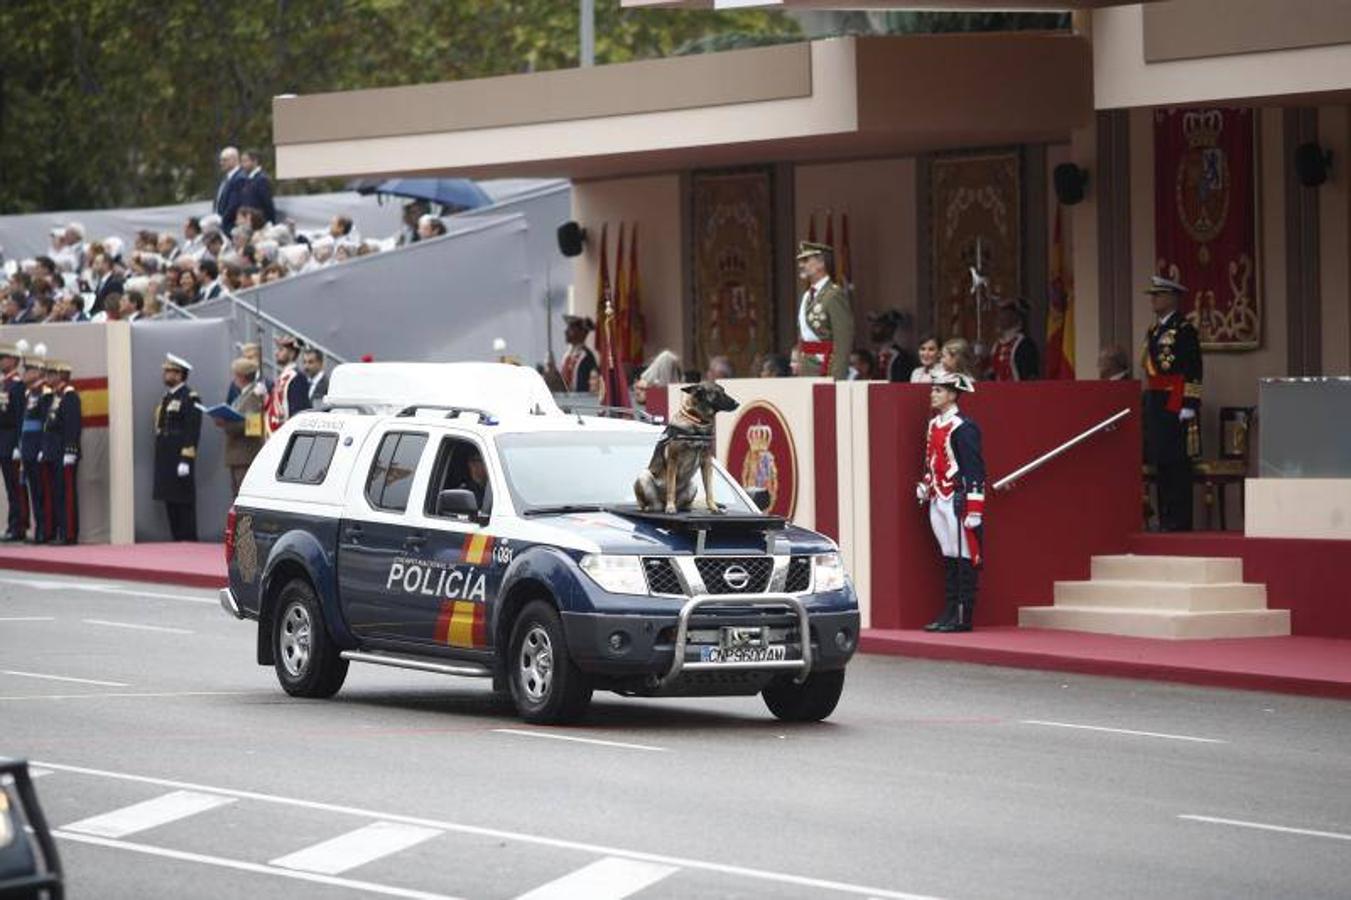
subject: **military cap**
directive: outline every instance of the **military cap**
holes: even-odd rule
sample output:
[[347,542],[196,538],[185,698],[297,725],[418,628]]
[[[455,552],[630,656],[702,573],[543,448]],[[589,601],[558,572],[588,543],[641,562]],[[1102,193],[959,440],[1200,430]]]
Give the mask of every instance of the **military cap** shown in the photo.
[[564,314],[563,318],[566,325],[570,326],[574,325],[578,325],[588,332],[595,330],[595,324],[593,320],[588,317],[584,317],[570,314]]
[[974,379],[965,373],[945,371],[933,379],[933,384],[949,388],[962,393],[975,393]]
[[48,368],[60,374],[70,376],[73,372],[73,366],[68,362],[60,361],[49,364]]
[[0,357],[7,357],[22,358],[22,352],[17,346],[9,344],[0,344]]
[[[52,373],[61,373],[64,362],[52,358],[48,358],[44,360],[42,367],[45,372]],[[68,365],[65,370],[69,371]]]
[[293,335],[279,335],[274,340],[276,345],[282,347],[287,347],[297,352],[299,352],[304,349],[304,342]]
[[1184,294],[1187,292],[1187,288],[1176,280],[1161,276],[1155,275],[1151,277],[1149,286],[1144,291],[1145,294],[1158,294],[1163,293]]
[[164,361],[162,365],[162,369],[176,369],[184,373],[185,375],[190,373],[192,369],[192,365],[183,358],[171,353],[166,353]]
[[821,256],[832,253],[833,249],[830,245],[807,241],[801,241],[799,245],[796,259],[800,261],[815,256]]

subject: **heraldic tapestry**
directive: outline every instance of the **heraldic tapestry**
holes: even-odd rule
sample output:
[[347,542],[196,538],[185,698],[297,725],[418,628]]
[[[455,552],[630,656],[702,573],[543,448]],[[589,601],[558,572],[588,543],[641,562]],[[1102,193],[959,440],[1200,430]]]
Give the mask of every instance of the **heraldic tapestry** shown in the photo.
[[[987,298],[1016,296],[1020,293],[1021,215],[1020,156],[1016,152],[938,157],[931,161],[931,206],[933,323],[935,330],[946,337],[960,337],[988,346],[995,336],[994,314]],[[986,280],[984,290],[973,293],[973,270]]]
[[774,321],[771,300],[773,255],[772,236],[772,190],[768,169],[727,173],[694,173],[693,178],[694,327],[697,358],[702,361],[719,354],[729,357],[738,373],[749,373],[757,357],[772,350]]
[[1188,288],[1180,309],[1197,327],[1204,350],[1251,350],[1259,347],[1261,320],[1257,283],[1255,171],[1255,129],[1253,109],[1159,109],[1154,113],[1156,272],[1179,281]]

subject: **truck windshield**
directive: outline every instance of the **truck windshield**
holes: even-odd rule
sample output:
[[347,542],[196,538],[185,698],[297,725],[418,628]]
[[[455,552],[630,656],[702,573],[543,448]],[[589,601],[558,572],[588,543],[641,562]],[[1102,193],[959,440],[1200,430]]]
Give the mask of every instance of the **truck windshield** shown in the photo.
[[[593,508],[637,503],[632,486],[639,472],[648,466],[659,433],[598,432],[593,434],[563,433],[502,434],[497,439],[501,461],[515,506],[522,513],[547,510],[566,511],[572,507]],[[714,497],[719,504],[732,511],[746,513],[755,512],[743,502],[726,475],[714,467]],[[696,508],[703,503],[702,479],[696,474]]]

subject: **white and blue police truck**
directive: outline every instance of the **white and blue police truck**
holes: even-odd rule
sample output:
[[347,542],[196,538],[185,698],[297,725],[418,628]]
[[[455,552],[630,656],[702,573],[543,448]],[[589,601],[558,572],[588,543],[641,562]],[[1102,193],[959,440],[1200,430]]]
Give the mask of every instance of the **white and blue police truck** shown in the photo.
[[832,540],[761,512],[751,494],[715,465],[714,496],[720,512],[659,513],[639,511],[631,487],[662,433],[660,425],[618,417],[563,411],[534,370],[506,365],[362,363],[335,368],[325,409],[298,414],[270,437],[251,466],[227,520],[228,583],[220,602],[233,617],[257,621],[256,662],[273,666],[284,691],[298,697],[330,697],[340,689],[352,661],[492,680],[530,723],[562,723],[582,717],[595,689],[642,697],[762,694],[771,712],[783,720],[820,721],[835,709],[858,638],[859,614],[855,592]]

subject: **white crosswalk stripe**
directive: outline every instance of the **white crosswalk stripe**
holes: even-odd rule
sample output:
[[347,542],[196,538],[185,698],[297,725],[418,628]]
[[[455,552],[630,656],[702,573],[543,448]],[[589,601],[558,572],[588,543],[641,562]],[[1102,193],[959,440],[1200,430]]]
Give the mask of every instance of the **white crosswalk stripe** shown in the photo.
[[606,857],[521,895],[517,900],[621,900],[679,871],[677,867],[615,857]]
[[235,802],[234,798],[218,795],[179,790],[149,800],[85,819],[66,826],[61,830],[112,838],[119,838],[183,819],[193,815]]
[[284,868],[331,875],[336,875],[403,850],[445,833],[437,829],[392,822],[376,822],[271,861],[271,865]]

